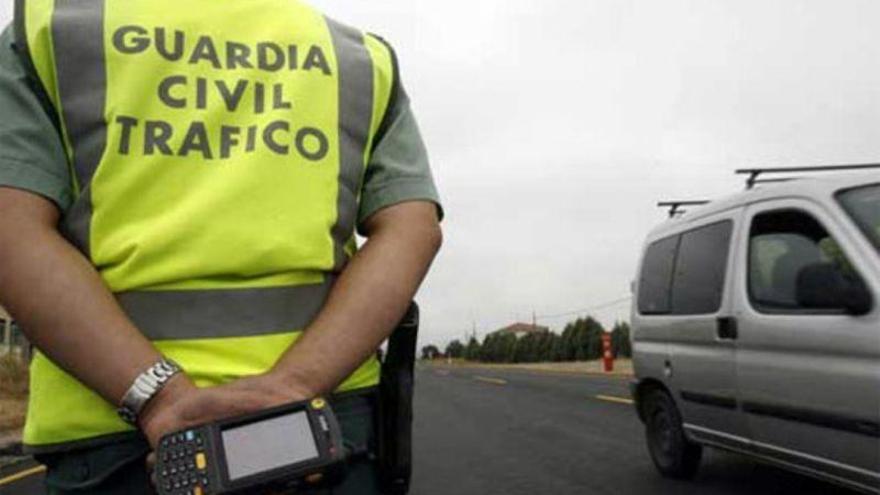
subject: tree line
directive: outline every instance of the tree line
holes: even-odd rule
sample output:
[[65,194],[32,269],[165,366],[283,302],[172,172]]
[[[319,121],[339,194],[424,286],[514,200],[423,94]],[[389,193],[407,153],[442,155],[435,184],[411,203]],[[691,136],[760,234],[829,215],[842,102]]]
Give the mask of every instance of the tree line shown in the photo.
[[[568,323],[561,334],[550,331],[535,331],[518,338],[514,333],[498,332],[488,334],[481,343],[473,336],[465,343],[459,340],[454,340],[447,345],[444,351],[433,345],[422,347],[422,359],[446,357],[491,363],[521,363],[583,361],[601,359],[603,351],[602,334],[606,331],[599,322],[591,317],[585,317]],[[626,322],[619,322],[612,328],[612,352],[615,357],[631,357],[630,328]]]

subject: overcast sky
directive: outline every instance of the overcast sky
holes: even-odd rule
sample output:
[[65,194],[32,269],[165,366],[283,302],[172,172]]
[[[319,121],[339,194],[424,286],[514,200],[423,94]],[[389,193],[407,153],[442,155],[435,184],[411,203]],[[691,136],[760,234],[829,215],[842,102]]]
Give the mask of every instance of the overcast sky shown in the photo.
[[[880,160],[880,31],[876,27],[880,6],[876,0],[435,0],[317,0],[312,2],[340,20],[382,35],[396,47],[407,87],[431,153],[434,170],[447,213],[445,246],[419,297],[423,310],[423,342],[443,344],[469,330],[475,320],[480,335],[517,320],[530,321],[533,309],[540,315],[566,313],[627,297],[644,234],[665,217],[653,204],[663,198],[711,198],[739,191],[743,183],[731,173],[739,166],[862,162]],[[627,304],[595,312],[604,323],[628,316]],[[539,318],[539,322],[558,330],[569,318]],[[12,2],[6,0],[0,8],[0,20],[11,18]]]

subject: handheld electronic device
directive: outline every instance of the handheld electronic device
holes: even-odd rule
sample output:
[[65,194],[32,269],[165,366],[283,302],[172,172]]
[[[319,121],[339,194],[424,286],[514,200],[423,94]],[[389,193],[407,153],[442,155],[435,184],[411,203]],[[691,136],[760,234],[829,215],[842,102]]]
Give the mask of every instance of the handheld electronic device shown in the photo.
[[331,483],[340,477],[344,468],[345,452],[339,424],[329,404],[323,399],[314,399],[186,430],[163,437],[157,450],[156,481],[159,495],[211,495],[248,493],[252,494],[275,490],[285,490],[301,486]]

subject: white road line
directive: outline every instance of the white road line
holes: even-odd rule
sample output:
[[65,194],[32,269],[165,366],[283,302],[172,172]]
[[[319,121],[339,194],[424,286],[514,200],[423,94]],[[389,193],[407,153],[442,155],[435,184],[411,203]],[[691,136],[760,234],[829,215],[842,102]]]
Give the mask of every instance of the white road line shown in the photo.
[[602,401],[616,403],[620,404],[633,405],[634,401],[631,399],[613,396],[601,395],[597,395],[595,398]]
[[5,478],[0,479],[0,486],[7,485],[34,475],[42,473],[46,471],[46,467],[41,465],[20,472],[12,475]]
[[475,380],[496,385],[507,385],[508,383],[507,381],[502,379],[489,377],[479,376],[474,377]]

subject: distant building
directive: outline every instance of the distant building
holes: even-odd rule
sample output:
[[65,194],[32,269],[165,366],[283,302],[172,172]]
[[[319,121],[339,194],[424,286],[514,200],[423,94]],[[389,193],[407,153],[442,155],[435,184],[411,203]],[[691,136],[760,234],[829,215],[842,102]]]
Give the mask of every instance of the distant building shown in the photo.
[[514,324],[498,330],[494,333],[503,333],[512,334],[519,338],[526,335],[534,333],[542,333],[549,332],[550,328],[534,324],[520,323],[514,323]]

